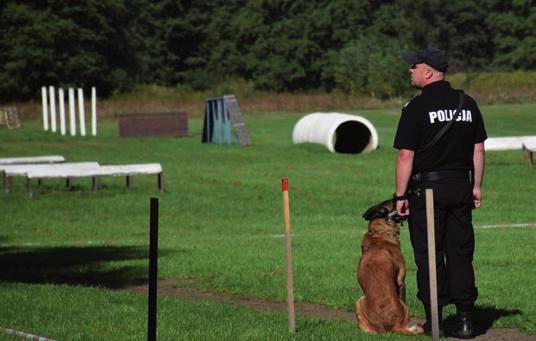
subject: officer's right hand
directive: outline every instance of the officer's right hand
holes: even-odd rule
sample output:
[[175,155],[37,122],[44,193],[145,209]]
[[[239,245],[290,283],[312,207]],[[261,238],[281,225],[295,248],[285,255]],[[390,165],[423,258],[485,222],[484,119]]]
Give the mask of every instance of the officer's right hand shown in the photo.
[[474,187],[473,190],[473,204],[474,208],[479,208],[481,205],[481,189],[479,188]]
[[406,200],[400,200],[396,201],[396,206],[397,214],[400,216],[408,216],[409,214],[409,202],[406,198]]

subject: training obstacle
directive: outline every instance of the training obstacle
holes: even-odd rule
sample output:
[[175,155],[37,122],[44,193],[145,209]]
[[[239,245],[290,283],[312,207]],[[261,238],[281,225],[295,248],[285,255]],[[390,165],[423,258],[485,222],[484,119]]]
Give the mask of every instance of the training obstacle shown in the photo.
[[523,148],[524,152],[525,150],[527,162],[529,166],[533,166],[535,162],[534,159],[534,153],[536,153],[536,144],[530,145],[525,145],[524,143]]
[[495,150],[499,151],[508,150],[523,150],[525,153],[525,157],[527,162],[529,166],[533,166],[535,162],[534,159],[534,154],[536,151],[536,136],[532,135],[533,136],[519,136],[497,137],[493,137],[489,138],[484,142],[484,146],[486,151]]
[[251,144],[250,138],[245,126],[238,104],[237,98],[233,95],[227,95],[220,97],[207,98],[205,104],[204,121],[202,139],[202,143],[231,144],[231,123],[235,131],[235,141],[241,145],[247,145]]
[[[67,125],[65,105],[65,92],[63,88],[58,88],[58,98],[56,98],[56,88],[53,86],[43,87],[41,88],[42,104],[43,126],[44,131],[50,131],[54,133],[57,131],[57,117],[56,104],[59,104],[59,110],[60,134],[66,136],[66,125]],[[83,88],[76,89],[77,98],[75,95],[75,89],[69,87],[68,91],[69,111],[69,123],[71,136],[76,136],[77,127],[76,112],[76,100],[78,104],[78,125],[81,136],[86,136],[86,127],[85,106]],[[91,87],[91,135],[97,136],[97,110],[96,87]]]
[[11,192],[11,182],[13,177],[26,177],[28,196],[33,197],[32,184],[32,180],[36,180],[39,182],[45,179],[65,179],[68,187],[70,186],[70,180],[76,178],[92,178],[93,189],[97,190],[99,186],[99,178],[106,176],[125,176],[127,188],[132,186],[132,177],[139,175],[157,175],[157,183],[159,191],[163,193],[163,171],[162,166],[158,163],[131,164],[109,165],[100,165],[96,162],[79,162],[77,163],[62,163],[40,164],[12,164],[0,165],[0,174],[3,174],[4,189],[6,193]]
[[170,136],[184,137],[188,135],[188,120],[186,112],[158,112],[153,113],[117,113],[118,131],[119,137],[147,137]]
[[21,126],[18,112],[16,107],[4,107],[0,108],[0,126],[5,125],[9,129],[13,129],[18,128]]
[[60,155],[46,155],[42,156],[18,157],[0,158],[0,172],[3,165],[30,164],[52,163],[56,163],[65,162],[65,158]]
[[326,113],[320,112],[306,115],[299,120],[295,125],[293,130],[292,139],[294,144],[305,143],[316,143],[324,145],[330,152],[354,154],[367,153],[372,151],[378,148],[378,135],[376,130],[370,121],[360,116],[341,113]]

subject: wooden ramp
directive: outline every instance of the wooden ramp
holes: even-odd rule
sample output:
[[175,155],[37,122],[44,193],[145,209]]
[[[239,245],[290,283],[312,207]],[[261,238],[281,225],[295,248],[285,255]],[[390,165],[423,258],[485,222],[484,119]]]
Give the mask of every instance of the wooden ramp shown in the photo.
[[244,145],[250,145],[251,141],[247,130],[244,123],[240,109],[238,105],[238,101],[234,95],[227,95],[223,97],[224,101],[228,110],[230,119],[235,129],[235,134],[239,144]]

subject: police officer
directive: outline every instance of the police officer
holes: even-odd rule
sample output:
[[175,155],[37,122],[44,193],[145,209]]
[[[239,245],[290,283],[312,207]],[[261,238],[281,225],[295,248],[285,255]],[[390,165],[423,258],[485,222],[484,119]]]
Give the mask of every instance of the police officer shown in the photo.
[[[474,270],[472,263],[475,243],[472,222],[472,208],[481,207],[481,188],[484,170],[484,142],[487,137],[481,113],[474,99],[460,91],[453,89],[445,79],[448,64],[446,52],[437,48],[429,47],[421,51],[404,53],[402,57],[410,65],[411,85],[423,90],[421,94],[412,99],[403,108],[393,146],[399,150],[396,165],[396,191],[394,198],[399,216],[409,215],[409,229],[417,271],[418,297],[423,303],[426,314],[425,332],[431,335],[431,322],[426,219],[424,188],[433,188],[434,202],[437,281],[438,291],[439,321],[441,321],[442,307],[448,304],[455,304],[457,309],[457,328],[456,333],[459,338],[473,338],[474,334],[471,313],[478,294],[475,284]],[[444,336],[444,332],[440,327],[440,333]]]

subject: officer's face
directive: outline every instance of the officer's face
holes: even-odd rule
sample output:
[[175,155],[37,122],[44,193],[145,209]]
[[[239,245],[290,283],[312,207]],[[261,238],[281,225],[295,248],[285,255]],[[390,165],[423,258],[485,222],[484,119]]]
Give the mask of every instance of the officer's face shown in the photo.
[[425,84],[427,77],[427,73],[430,72],[430,71],[429,67],[425,64],[414,64],[409,70],[409,71],[411,75],[411,85],[412,85],[418,88],[423,88]]

